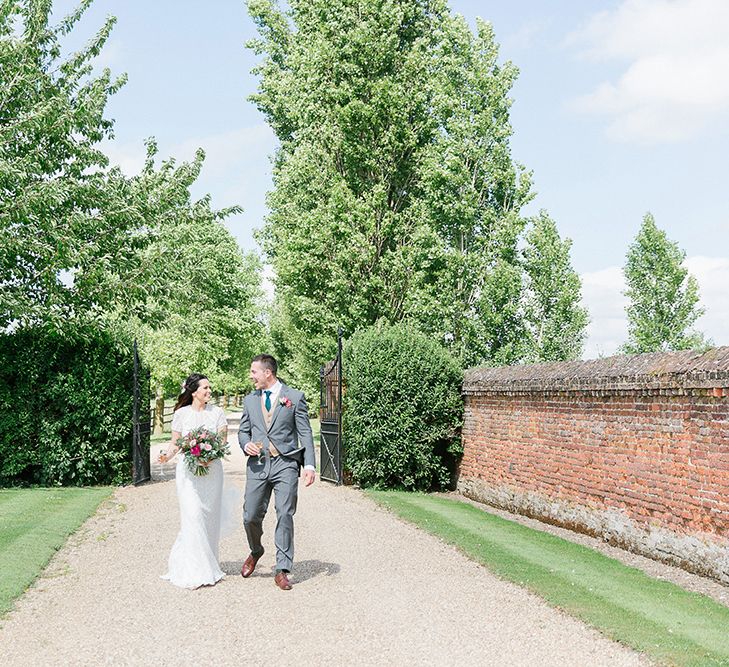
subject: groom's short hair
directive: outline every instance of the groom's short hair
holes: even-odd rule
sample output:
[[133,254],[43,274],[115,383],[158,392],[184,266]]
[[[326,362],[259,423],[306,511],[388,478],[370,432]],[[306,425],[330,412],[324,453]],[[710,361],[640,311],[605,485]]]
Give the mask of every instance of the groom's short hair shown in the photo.
[[274,376],[277,376],[278,364],[276,360],[273,356],[266,354],[261,354],[256,356],[252,359],[252,363],[257,362],[263,366],[271,371]]

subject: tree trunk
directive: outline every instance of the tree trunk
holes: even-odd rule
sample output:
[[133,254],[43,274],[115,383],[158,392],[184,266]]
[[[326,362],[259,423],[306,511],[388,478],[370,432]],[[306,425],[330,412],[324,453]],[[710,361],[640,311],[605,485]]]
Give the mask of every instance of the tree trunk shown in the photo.
[[155,397],[154,428],[154,434],[159,435],[163,433],[164,429],[164,393],[162,387],[157,387]]

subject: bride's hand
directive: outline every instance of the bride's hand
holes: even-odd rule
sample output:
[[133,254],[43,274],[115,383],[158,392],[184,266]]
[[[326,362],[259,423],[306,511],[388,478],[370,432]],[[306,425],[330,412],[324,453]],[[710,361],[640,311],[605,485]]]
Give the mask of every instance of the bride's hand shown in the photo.
[[174,447],[171,452],[169,447],[166,451],[160,448],[159,455],[157,461],[161,464],[167,463],[175,457],[179,450],[179,447]]

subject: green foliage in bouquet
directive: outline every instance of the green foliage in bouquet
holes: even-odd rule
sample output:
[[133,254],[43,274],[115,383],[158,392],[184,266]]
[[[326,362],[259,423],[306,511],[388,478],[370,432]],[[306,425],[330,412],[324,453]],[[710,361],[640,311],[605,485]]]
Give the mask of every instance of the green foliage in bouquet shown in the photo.
[[90,329],[62,334],[52,330],[27,329],[11,334],[0,335],[0,486],[46,485],[81,486],[123,483],[130,479],[131,470],[133,360],[131,346],[111,333]]
[[224,441],[221,435],[204,427],[200,427],[191,431],[177,440],[176,444],[180,449],[185,462],[191,472],[197,476],[204,476],[210,473],[207,465],[218,458],[222,458],[231,453],[228,443]]
[[364,486],[413,490],[430,490],[450,487],[457,458],[463,452],[459,430],[462,423],[463,407],[461,396],[462,371],[457,361],[441,346],[407,323],[394,326],[375,326],[355,334],[345,346],[344,372],[346,387],[344,399],[344,425],[346,464],[356,482]]

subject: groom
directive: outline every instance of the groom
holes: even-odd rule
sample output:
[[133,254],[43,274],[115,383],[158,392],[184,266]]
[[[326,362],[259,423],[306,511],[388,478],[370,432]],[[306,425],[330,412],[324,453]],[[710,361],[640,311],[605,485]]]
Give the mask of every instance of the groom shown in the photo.
[[277,379],[277,360],[270,355],[262,354],[253,358],[249,374],[256,390],[245,397],[238,437],[241,448],[248,456],[244,511],[244,524],[251,552],[244,562],[241,573],[245,579],[252,574],[258,561],[264,552],[261,542],[263,521],[273,490],[277,520],[274,539],[276,549],[276,565],[275,584],[283,590],[291,590],[291,585],[288,576],[293,564],[294,546],[293,516],[296,510],[300,467],[304,467],[304,483],[308,488],[315,480],[315,456],[312,431],[309,421],[307,405],[303,393],[285,385]]

